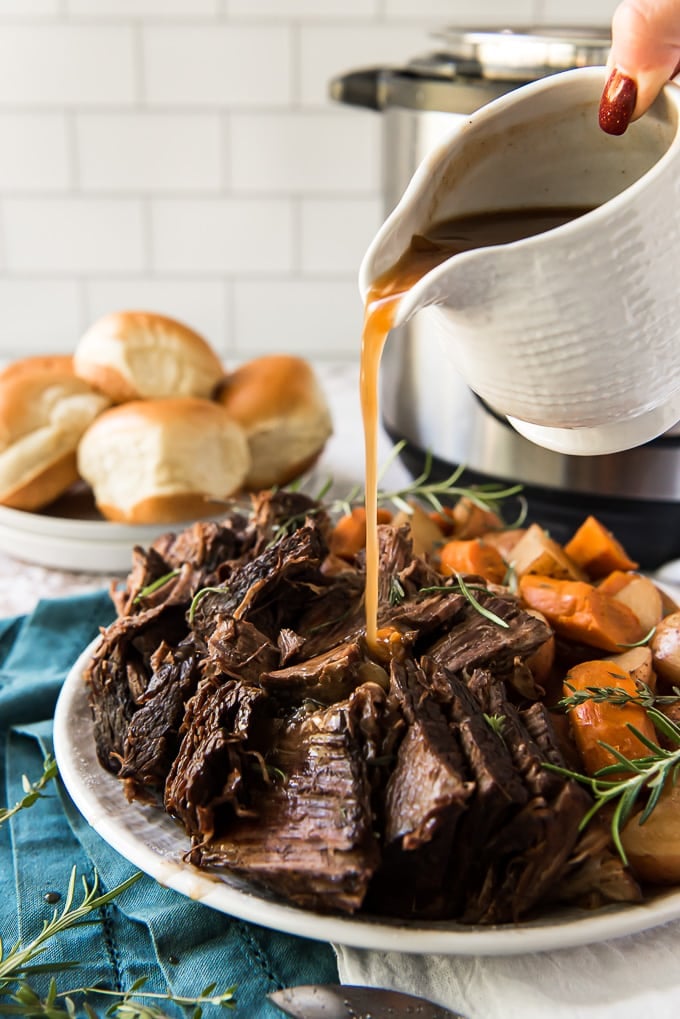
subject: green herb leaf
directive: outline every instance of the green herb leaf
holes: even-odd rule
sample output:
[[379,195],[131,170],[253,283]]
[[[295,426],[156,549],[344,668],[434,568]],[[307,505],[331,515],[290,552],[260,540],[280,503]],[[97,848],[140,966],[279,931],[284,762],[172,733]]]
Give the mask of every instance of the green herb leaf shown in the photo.
[[204,597],[209,593],[224,593],[229,591],[228,587],[226,586],[214,587],[208,586],[198,590],[194,596],[191,603],[188,614],[188,620],[190,625],[193,625],[197,608]]
[[509,628],[509,623],[491,610],[482,605],[474,595],[472,591],[476,591],[489,594],[488,588],[482,585],[471,584],[465,583],[461,574],[455,572],[455,582],[447,585],[437,585],[425,586],[419,590],[423,592],[446,591],[450,592],[458,590],[478,613],[501,628]]
[[7,981],[15,980],[23,974],[29,962],[44,951],[45,943],[58,934],[75,926],[86,918],[90,913],[111,901],[140,879],[142,875],[140,871],[107,893],[98,894],[99,885],[96,873],[93,884],[89,886],[85,878],[82,879],[83,897],[80,906],[73,907],[75,894],[76,872],[75,866],[72,870],[62,910],[55,910],[51,919],[44,921],[41,932],[26,946],[22,947],[20,942],[14,945],[8,954],[0,958],[0,992]]
[[401,604],[406,597],[404,588],[398,577],[395,575],[391,578],[389,592],[389,605],[394,606]]
[[21,810],[31,807],[38,799],[42,798],[42,791],[48,783],[57,776],[57,763],[49,753],[43,760],[43,773],[36,781],[31,782],[26,775],[22,776],[22,786],[26,795],[11,808],[0,808],[0,825]]
[[505,721],[505,716],[497,714],[489,715],[484,712],[483,716],[486,722],[496,735],[503,739],[504,739],[503,729]]
[[645,823],[658,803],[662,792],[668,783],[674,783],[680,770],[680,728],[654,707],[648,709],[648,716],[658,730],[678,746],[673,750],[666,750],[647,738],[632,725],[627,726],[650,751],[648,757],[628,758],[610,745],[600,741],[600,745],[609,751],[618,762],[598,770],[592,777],[547,763],[543,765],[546,769],[577,781],[589,787],[594,799],[593,805],[579,824],[582,830],[601,808],[609,804],[614,805],[611,823],[612,840],[624,864],[628,863],[621,839],[622,830],[643,794],[648,796],[639,823]]
[[[461,487],[458,483],[465,470],[465,465],[460,465],[447,477],[440,481],[431,480],[434,456],[429,450],[425,455],[424,467],[419,475],[403,487],[390,490],[378,489],[378,505],[388,504],[409,513],[413,510],[408,501],[416,500],[424,503],[437,512],[443,512],[443,499],[466,497],[481,509],[498,513],[500,505],[506,499],[520,495],[523,485],[502,486],[493,484],[471,487]],[[330,504],[330,512],[349,514],[353,505],[365,503],[365,493],[362,487],[356,485],[345,498],[336,500]],[[378,481],[382,480],[388,469],[408,444],[404,439],[394,445],[379,472]],[[520,527],[526,516],[526,504],[523,499],[519,516],[509,527]]]
[[159,589],[181,572],[178,568],[165,574],[140,590],[133,600],[133,604],[137,604],[142,600]]
[[617,646],[629,649],[644,646],[651,640],[654,635],[656,630],[656,626],[653,626],[643,638],[636,642],[630,643],[622,643]]
[[617,705],[638,704],[646,708],[650,708],[656,705],[673,704],[680,702],[680,688],[673,686],[673,694],[663,695],[656,694],[647,684],[641,681],[636,682],[637,692],[632,694],[618,687],[592,686],[577,690],[567,680],[564,685],[572,692],[564,697],[555,705],[556,709],[567,710],[589,701],[596,703],[609,703]]

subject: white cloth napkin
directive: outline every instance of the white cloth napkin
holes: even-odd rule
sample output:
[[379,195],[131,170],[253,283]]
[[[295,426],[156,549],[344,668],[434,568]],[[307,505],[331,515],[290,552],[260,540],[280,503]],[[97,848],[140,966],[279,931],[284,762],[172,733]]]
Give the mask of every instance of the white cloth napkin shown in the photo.
[[474,957],[385,953],[335,946],[341,983],[385,987],[419,995],[460,1012],[470,1019],[653,1019],[680,1019],[680,922],[673,922],[645,933],[583,947],[516,956]]

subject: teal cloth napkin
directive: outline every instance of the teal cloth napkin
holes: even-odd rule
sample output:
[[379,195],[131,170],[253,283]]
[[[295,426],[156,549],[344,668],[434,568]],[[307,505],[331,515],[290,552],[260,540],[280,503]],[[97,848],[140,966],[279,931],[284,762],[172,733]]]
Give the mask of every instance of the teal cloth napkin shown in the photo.
[[[59,989],[97,985],[123,992],[142,976],[147,990],[192,998],[214,981],[220,991],[236,983],[236,1007],[232,1013],[215,1006],[204,1006],[204,1019],[230,1015],[252,1019],[271,1019],[282,1014],[267,1002],[266,993],[286,986],[339,980],[331,946],[268,930],[225,915],[190,900],[145,876],[116,900],[92,915],[93,922],[52,939],[41,961],[52,963],[78,959],[78,969],[58,973]],[[60,687],[79,653],[115,615],[107,591],[41,602],[30,616],[0,620],[0,804],[11,806],[23,798],[22,776],[38,779],[45,754],[52,751],[52,718]],[[135,868],[107,845],[84,821],[59,783],[48,783],[44,797],[0,826],[0,931],[6,950],[18,939],[31,941],[55,907],[44,900],[49,891],[64,895],[73,866],[91,882],[96,870],[103,890],[113,888],[135,872]],[[112,999],[88,999],[96,1014],[103,1016]],[[32,983],[46,994],[49,976],[32,976]],[[168,1016],[186,1016],[191,1013],[162,1002]]]

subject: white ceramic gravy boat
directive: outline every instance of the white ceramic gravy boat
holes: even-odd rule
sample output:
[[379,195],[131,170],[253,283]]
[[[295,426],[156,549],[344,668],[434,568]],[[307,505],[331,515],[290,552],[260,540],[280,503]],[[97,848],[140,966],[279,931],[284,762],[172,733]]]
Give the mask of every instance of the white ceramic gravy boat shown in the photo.
[[392,266],[407,249],[413,235],[454,216],[496,210],[544,207],[593,207],[590,212],[548,232],[507,244],[458,253],[424,276],[400,301],[395,327],[425,307],[445,354],[470,387],[526,437],[549,449],[572,454],[610,453],[638,445],[662,433],[680,419],[680,88],[670,83],[650,111],[618,138],[604,134],[598,126],[598,105],[605,77],[604,68],[585,68],[554,75],[516,90],[477,111],[427,157],[367,251],[360,270],[360,288],[364,299],[372,281]]

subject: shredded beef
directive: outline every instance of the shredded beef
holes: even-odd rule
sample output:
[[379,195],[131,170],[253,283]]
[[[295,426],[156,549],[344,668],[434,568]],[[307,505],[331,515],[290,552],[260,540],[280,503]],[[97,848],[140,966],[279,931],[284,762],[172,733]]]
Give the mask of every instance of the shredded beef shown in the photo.
[[306,908],[482,923],[516,922],[553,900],[593,903],[639,897],[638,886],[611,851],[605,827],[578,828],[592,801],[585,789],[545,765],[565,765],[560,743],[544,704],[530,702],[532,691],[516,681],[527,659],[552,633],[544,622],[523,611],[516,597],[468,577],[477,604],[506,625],[480,613],[456,578],[442,576],[414,553],[407,528],[380,527],[379,625],[388,635],[381,652],[370,653],[365,640],[364,555],[339,568],[328,553],[329,519],[324,506],[299,493],[272,492],[256,495],[249,517],[239,508],[221,522],[204,522],[136,551],[125,588],[113,594],[119,617],[105,632],[86,672],[99,761],[122,779],[128,797],[161,802],[190,838],[189,858],[198,866],[241,875]]

